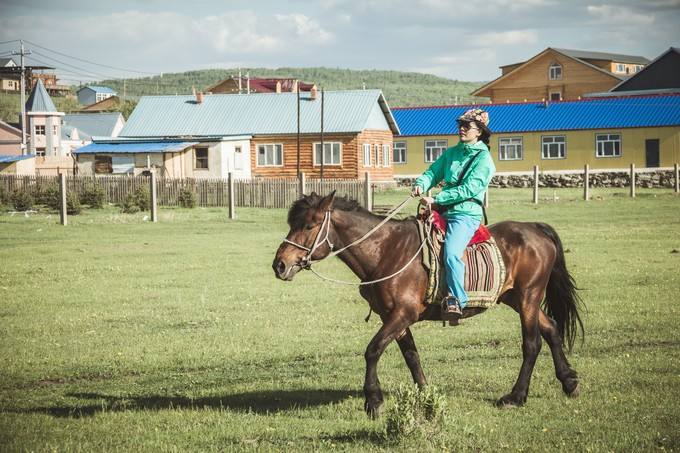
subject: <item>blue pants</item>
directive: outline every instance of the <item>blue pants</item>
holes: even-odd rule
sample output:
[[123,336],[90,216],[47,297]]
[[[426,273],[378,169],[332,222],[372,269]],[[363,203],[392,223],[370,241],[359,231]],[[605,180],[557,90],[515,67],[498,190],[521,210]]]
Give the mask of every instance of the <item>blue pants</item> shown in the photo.
[[446,280],[450,294],[457,298],[462,309],[469,299],[464,289],[465,264],[462,260],[463,253],[467,245],[480,225],[480,221],[473,217],[465,215],[459,215],[447,219],[447,229],[444,248],[444,252],[446,264]]

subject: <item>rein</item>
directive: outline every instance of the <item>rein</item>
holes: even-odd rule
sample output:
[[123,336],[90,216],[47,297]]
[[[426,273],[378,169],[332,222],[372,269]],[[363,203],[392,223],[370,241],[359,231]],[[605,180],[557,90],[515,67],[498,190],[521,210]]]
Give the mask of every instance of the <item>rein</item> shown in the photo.
[[[410,196],[402,202],[387,214],[387,215],[380,223],[356,240],[340,249],[333,251],[333,245],[329,239],[331,211],[326,211],[321,227],[314,241],[314,245],[310,248],[286,239],[283,242],[293,245],[308,252],[306,256],[301,260],[301,268],[310,270],[318,277],[324,280],[339,284],[358,286],[368,285],[384,281],[394,277],[404,271],[415,259],[420,254],[427,240],[423,240],[417,251],[403,267],[391,275],[374,280],[365,282],[351,282],[333,279],[320,274],[310,266],[323,260],[313,260],[312,256],[315,250],[327,242],[331,251],[324,259],[338,255],[347,249],[362,242],[374,233],[404,208],[413,197]],[[325,236],[321,241],[320,239],[325,227],[326,231]]]

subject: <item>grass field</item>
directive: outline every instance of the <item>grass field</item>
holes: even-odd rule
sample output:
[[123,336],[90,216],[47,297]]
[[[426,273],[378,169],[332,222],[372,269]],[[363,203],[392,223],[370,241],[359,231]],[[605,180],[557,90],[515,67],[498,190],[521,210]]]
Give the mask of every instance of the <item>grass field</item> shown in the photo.
[[[581,397],[569,400],[562,393],[546,346],[539,355],[526,407],[510,410],[495,409],[492,401],[511,390],[521,363],[519,318],[507,307],[498,307],[455,328],[444,328],[438,323],[420,323],[413,330],[428,380],[447,397],[444,434],[430,438],[407,438],[389,442],[382,437],[386,419],[371,422],[363,412],[364,349],[378,327],[379,319],[363,320],[368,310],[355,288],[323,283],[307,272],[288,283],[275,280],[270,266],[274,253],[287,229],[284,210],[238,210],[238,220],[229,222],[225,209],[161,209],[157,225],[144,221],[144,213],[125,216],[112,207],[70,218],[69,227],[58,226],[58,215],[45,210],[27,217],[2,211],[0,221],[0,451],[139,451],[310,450],[639,451],[680,449],[680,305],[680,198],[665,190],[640,190],[636,199],[625,197],[626,190],[593,190],[593,201],[583,202],[577,190],[544,191],[541,205],[530,204],[530,190],[492,190],[490,220],[514,219],[549,222],[559,231],[569,264],[588,309],[584,314],[586,338],[569,357],[582,379]],[[410,383],[410,376],[396,345],[390,345],[378,367],[388,410],[397,388]],[[318,264],[319,271],[345,280],[354,278],[340,261],[335,260]],[[378,193],[378,204],[401,202],[406,191]]]

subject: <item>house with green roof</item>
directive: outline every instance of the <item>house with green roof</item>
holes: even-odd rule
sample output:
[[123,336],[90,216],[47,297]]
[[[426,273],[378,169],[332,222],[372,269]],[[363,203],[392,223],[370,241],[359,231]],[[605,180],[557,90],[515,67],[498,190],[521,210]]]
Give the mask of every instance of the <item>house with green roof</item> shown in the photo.
[[231,172],[238,178],[293,177],[302,172],[311,177],[341,178],[358,179],[368,172],[374,181],[389,181],[393,180],[392,142],[399,129],[382,92],[378,90],[330,91],[322,93],[313,91],[300,93],[298,117],[298,93],[201,94],[194,96],[146,96],[141,98],[117,139],[93,137],[93,143],[75,151],[81,173],[139,173],[150,167],[158,167],[163,175],[173,177],[224,178]]

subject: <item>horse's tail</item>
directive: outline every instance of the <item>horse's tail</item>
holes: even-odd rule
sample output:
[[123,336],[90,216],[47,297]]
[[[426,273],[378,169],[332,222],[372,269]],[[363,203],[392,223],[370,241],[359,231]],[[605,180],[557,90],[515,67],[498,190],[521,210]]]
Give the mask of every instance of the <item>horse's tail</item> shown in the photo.
[[584,331],[583,324],[580,317],[579,310],[583,303],[577,291],[574,279],[567,269],[562,243],[556,231],[550,226],[544,223],[536,223],[537,228],[553,242],[556,248],[556,256],[547,287],[545,300],[542,306],[548,316],[555,320],[559,332],[568,350],[571,350],[579,328],[583,339]]

